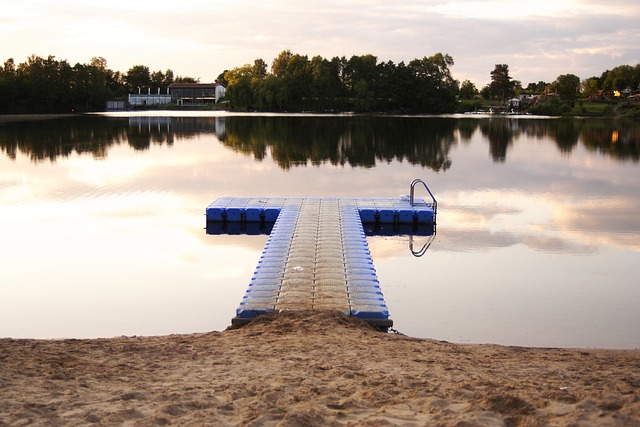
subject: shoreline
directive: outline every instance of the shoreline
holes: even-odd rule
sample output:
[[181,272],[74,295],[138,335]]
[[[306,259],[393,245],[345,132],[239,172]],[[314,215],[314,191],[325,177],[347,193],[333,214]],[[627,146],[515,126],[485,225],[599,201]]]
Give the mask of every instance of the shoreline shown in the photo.
[[[358,115],[388,117],[403,117],[407,115],[391,113],[356,113],[347,111],[330,113],[316,112],[291,112],[287,113],[279,112],[262,112],[227,109],[223,110],[213,109],[197,109],[177,108],[175,109],[144,109],[106,112],[102,111],[82,113],[38,114],[18,114],[0,115],[0,125],[11,123],[34,121],[50,120],[64,118],[115,113],[120,113],[127,116],[139,114],[144,115],[162,115],[163,112],[170,116],[179,113],[195,114],[200,113],[226,113],[230,115],[243,114],[257,115],[312,116],[347,116]],[[555,119],[574,119],[578,120],[593,119],[606,119],[617,120],[625,117],[623,116],[583,116],[579,115],[571,116],[549,116],[545,115],[498,113],[493,114],[470,112],[458,112],[456,113],[432,114],[416,114],[408,115],[410,117],[451,117],[472,119],[501,118],[542,120]]]
[[29,114],[7,115],[0,115],[0,124],[31,121],[36,121],[58,119],[60,118],[77,117],[84,115],[80,113],[69,113],[67,114]]
[[138,425],[423,425],[481,426],[604,425],[640,426],[640,350],[574,349],[514,347],[485,344],[458,344],[377,332],[361,321],[336,312],[286,312],[265,315],[240,328],[199,334],[76,340],[0,339],[0,425],[28,424],[101,425],[127,424]]

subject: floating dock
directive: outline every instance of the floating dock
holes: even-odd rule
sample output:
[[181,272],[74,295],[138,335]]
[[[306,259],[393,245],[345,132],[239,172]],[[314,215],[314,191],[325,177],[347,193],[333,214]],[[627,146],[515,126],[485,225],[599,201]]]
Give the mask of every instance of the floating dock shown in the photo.
[[233,325],[241,325],[262,314],[274,311],[303,310],[336,310],[361,319],[380,329],[387,329],[393,325],[386,305],[369,250],[363,223],[371,230],[389,225],[415,229],[426,227],[433,231],[437,206],[435,200],[431,203],[413,199],[413,195],[396,199],[380,198],[263,198],[225,197],[217,199],[206,208],[208,231],[212,228],[211,234],[222,234],[229,226],[235,235],[240,230],[253,230],[253,235],[263,231],[270,234],[249,285],[232,321]]

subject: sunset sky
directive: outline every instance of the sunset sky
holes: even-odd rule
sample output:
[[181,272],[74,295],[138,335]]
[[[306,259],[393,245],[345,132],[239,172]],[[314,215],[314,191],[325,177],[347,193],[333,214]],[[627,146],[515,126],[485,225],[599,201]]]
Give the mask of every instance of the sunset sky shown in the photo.
[[496,64],[508,63],[511,77],[526,85],[531,82],[551,82],[561,74],[574,74],[584,79],[620,65],[640,63],[640,7],[636,0],[514,0],[488,1],[406,0],[402,2],[386,0],[326,0],[322,1],[262,0],[183,0],[179,1],[123,0],[100,1],[78,0],[0,0],[0,63],[12,57],[18,65],[31,55],[54,56],[71,64],[89,63],[92,57],[104,57],[110,69],[125,72],[134,65],[146,65],[152,71],[172,69],[175,75],[195,77],[204,82],[213,81],[221,72],[262,58],[269,64],[283,49],[304,55],[326,57],[374,54],[380,61],[406,62],[440,52],[450,54],[455,62],[451,72],[458,81],[471,80],[479,89],[490,81],[490,73]]

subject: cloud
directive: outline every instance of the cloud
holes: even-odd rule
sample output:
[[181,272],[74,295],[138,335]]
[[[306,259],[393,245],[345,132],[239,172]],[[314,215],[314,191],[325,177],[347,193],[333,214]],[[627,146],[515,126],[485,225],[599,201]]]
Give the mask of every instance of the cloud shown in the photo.
[[188,0],[177,3],[165,1],[130,1],[118,0],[99,4],[70,0],[47,2],[39,0],[24,0],[18,3],[4,6],[0,14],[0,36],[14,41],[11,47],[3,49],[3,54],[20,62],[33,53],[43,56],[52,55],[70,62],[87,62],[94,56],[105,56],[111,68],[125,72],[134,65],[147,65],[153,70],[171,68],[178,74],[199,77],[204,81],[212,80],[221,72],[261,58],[270,63],[284,48],[308,56],[320,55],[325,57],[373,54],[381,61],[407,62],[439,52],[451,54],[455,61],[453,73],[458,80],[471,79],[480,87],[489,82],[490,72],[496,63],[508,63],[513,78],[523,82],[552,81],[560,74],[573,73],[585,79],[619,65],[637,63],[640,57],[638,19],[640,14],[634,0],[616,0],[605,3],[588,0],[490,1],[409,1],[405,2],[346,0],[298,2],[283,0],[268,2],[254,0],[233,2]]

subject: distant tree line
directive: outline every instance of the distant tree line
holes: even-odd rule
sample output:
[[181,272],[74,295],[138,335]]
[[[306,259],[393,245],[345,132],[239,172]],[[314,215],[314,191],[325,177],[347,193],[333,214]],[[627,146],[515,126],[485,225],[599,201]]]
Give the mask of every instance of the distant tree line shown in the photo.
[[[340,111],[438,114],[461,111],[459,100],[486,100],[503,103],[513,97],[525,94],[544,94],[550,101],[538,107],[540,114],[562,114],[572,109],[576,102],[612,99],[614,93],[628,96],[640,92],[640,64],[619,66],[582,81],[574,74],[563,74],[550,84],[542,81],[525,86],[510,76],[508,64],[496,64],[490,75],[491,81],[479,91],[470,80],[460,83],[452,77],[450,67],[455,64],[451,55],[439,53],[406,63],[381,62],[373,55],[325,58],[317,55],[311,58],[284,50],[272,61],[270,69],[264,59],[256,59],[253,63],[222,72],[215,81],[227,86],[227,100],[232,108],[266,111],[312,111],[317,112]],[[46,58],[33,55],[17,66],[11,57],[0,68],[0,114],[57,113],[102,111],[108,99],[125,99],[128,93],[165,91],[171,83],[199,82],[196,78],[175,76],[172,70],[151,72],[148,66],[135,65],[125,73],[109,69],[105,58],[95,57],[87,64],[70,65],[66,60],[57,60],[53,55]]]
[[450,68],[454,63],[452,56],[440,53],[405,63],[381,62],[373,55],[352,56],[351,58],[339,57],[328,59],[318,56],[311,58],[285,50],[274,59],[269,73],[265,61],[259,58],[251,64],[225,71],[217,80],[227,85],[226,97],[232,107],[253,109],[261,111],[333,111],[431,113],[443,113],[455,111],[459,83],[453,79]]
[[584,115],[587,111],[584,105],[585,101],[592,103],[609,104],[606,108],[596,109],[594,115],[617,115],[635,118],[640,118],[640,104],[638,97],[640,93],[640,64],[619,66],[603,72],[599,77],[595,76],[581,81],[575,74],[562,74],[550,83],[540,81],[523,87],[520,81],[510,78],[508,64],[496,64],[490,74],[491,82],[478,91],[473,83],[468,80],[463,81],[458,92],[458,99],[476,101],[463,103],[461,109],[472,110],[484,105],[482,101],[488,101],[494,105],[501,105],[501,109],[507,109],[512,98],[518,98],[518,110],[532,113],[556,116],[577,114]]
[[141,65],[133,66],[126,74],[108,69],[106,59],[99,57],[93,58],[89,64],[77,64],[72,66],[65,60],[57,60],[53,55],[44,58],[32,54],[24,63],[16,65],[13,59],[8,59],[0,68],[0,114],[59,113],[96,111],[104,111],[106,100],[124,98],[128,93],[156,91],[160,88],[165,91],[168,85],[175,82],[197,82],[196,78],[175,76],[172,70],[150,72],[148,67]]
[[520,81],[512,79],[509,73],[509,66],[505,64],[496,64],[494,70],[490,72],[491,82],[479,92],[475,91],[475,86],[467,80],[462,83],[459,94],[461,98],[472,98],[480,94],[483,98],[496,100],[505,99],[522,94],[546,94],[553,93],[558,95],[565,100],[575,100],[581,98],[585,98],[594,100],[600,97],[614,96],[614,92],[625,93],[626,90],[635,93],[640,92],[640,63],[634,66],[622,65],[603,72],[599,77],[595,76],[581,81],[579,77],[573,74],[564,74],[557,77],[555,81],[549,83],[542,81],[523,87]]

